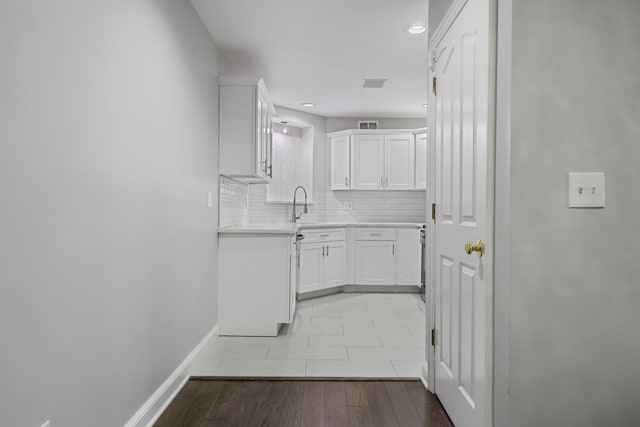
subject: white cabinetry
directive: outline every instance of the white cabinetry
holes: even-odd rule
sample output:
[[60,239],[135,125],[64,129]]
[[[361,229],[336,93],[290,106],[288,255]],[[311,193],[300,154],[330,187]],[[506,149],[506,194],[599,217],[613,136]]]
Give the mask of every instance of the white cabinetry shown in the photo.
[[303,232],[305,239],[301,243],[299,292],[304,293],[344,285],[346,269],[346,247],[344,237],[344,229],[314,231],[309,233]]
[[361,285],[395,285],[395,280],[396,265],[395,256],[395,229],[368,229],[364,228],[356,230],[355,253],[355,276],[356,284]]
[[415,189],[426,189],[427,185],[427,132],[422,133],[416,133],[415,138]]
[[267,182],[272,175],[272,133],[271,118],[276,113],[262,79],[238,77],[228,77],[220,76],[219,80],[220,90],[219,135],[220,164],[220,174],[248,183],[258,182],[263,183]]
[[419,227],[351,227],[344,229],[328,229],[316,228],[302,231],[305,237],[301,246],[298,292],[302,294],[343,285],[389,285],[421,286],[421,260],[422,252]]
[[219,293],[218,297],[219,335],[258,336],[277,336],[279,324],[292,322],[295,311],[295,274],[291,264],[295,261],[295,234],[287,233],[260,234],[248,232],[244,233],[219,233],[218,271]]
[[362,190],[376,190],[384,188],[384,135],[368,134],[366,135],[353,135],[352,147],[353,153],[353,164],[352,175],[353,183],[352,188]]
[[405,134],[401,135],[385,135],[384,140],[384,188],[390,190],[405,190],[414,188],[414,152],[415,148],[414,143],[414,135],[410,134]]
[[398,228],[396,231],[396,285],[415,285],[419,286],[421,283],[421,264],[422,250],[419,230],[408,228]]
[[356,284],[363,285],[395,285],[395,257],[394,253],[395,241],[356,241]]
[[331,137],[331,190],[345,190],[351,188],[351,140],[349,135],[341,135],[339,136]]
[[355,252],[355,280],[357,285],[414,285],[419,286],[421,282],[421,274],[420,270],[422,253],[421,249],[419,228],[385,228],[377,229],[363,228],[356,231]]
[[[332,144],[332,189],[346,189],[350,187],[341,187],[337,180],[342,179],[346,182],[351,182],[350,189],[359,190],[405,190],[414,189],[415,181],[415,146],[413,133],[409,131],[396,131],[392,133],[381,131],[349,131],[349,135],[343,134],[331,136]],[[337,175],[335,171],[346,171],[345,165],[347,156],[344,147],[337,146],[337,141],[346,141],[347,136],[351,138],[350,157],[351,179],[343,177],[344,173]]]

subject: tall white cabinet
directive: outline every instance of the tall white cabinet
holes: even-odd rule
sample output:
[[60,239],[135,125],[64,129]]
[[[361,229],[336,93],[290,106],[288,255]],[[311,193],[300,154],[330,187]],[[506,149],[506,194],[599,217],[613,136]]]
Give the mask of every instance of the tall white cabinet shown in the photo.
[[220,87],[219,136],[219,147],[220,152],[219,165],[220,174],[248,183],[264,183],[269,181],[273,174],[272,159],[272,128],[271,123],[275,110],[263,80],[258,78],[253,78],[229,76],[218,77]]

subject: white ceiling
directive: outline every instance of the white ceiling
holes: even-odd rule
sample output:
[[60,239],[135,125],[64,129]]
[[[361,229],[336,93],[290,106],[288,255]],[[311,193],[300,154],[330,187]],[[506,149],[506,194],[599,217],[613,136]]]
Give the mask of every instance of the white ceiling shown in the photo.
[[[329,117],[427,117],[423,106],[427,101],[427,35],[410,35],[404,29],[414,23],[427,24],[427,0],[191,0],[229,64],[231,74],[263,77],[274,104]],[[388,78],[382,89],[363,89],[362,84],[364,78],[371,79]],[[312,102],[317,105],[312,108],[301,107],[302,102]]]

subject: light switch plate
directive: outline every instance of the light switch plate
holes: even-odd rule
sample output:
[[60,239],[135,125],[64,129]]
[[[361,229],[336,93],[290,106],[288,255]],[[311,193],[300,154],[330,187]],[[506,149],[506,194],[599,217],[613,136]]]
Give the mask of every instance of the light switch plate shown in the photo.
[[569,173],[569,208],[605,208],[605,182],[604,173]]
[[351,201],[344,201],[343,204],[343,208],[346,210],[352,210],[353,208],[353,202]]

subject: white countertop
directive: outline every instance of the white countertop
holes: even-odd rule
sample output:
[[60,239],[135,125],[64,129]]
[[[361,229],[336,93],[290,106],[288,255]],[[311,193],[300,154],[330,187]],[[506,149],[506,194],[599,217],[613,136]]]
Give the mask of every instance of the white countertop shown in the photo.
[[254,224],[243,226],[219,228],[217,233],[264,234],[294,234],[298,230],[324,228],[357,227],[399,228],[421,228],[425,223],[403,223],[359,222],[332,222],[330,223],[300,223],[294,224],[290,223],[284,224]]
[[425,223],[405,223],[407,222],[400,223],[378,222],[334,222],[332,223],[298,223],[297,226],[302,229],[315,228],[347,227],[367,227],[390,228],[418,228],[422,227]]
[[258,224],[235,227],[226,227],[217,229],[219,234],[227,234],[225,233],[234,234],[295,234],[299,228],[295,225],[290,223],[288,224]]

